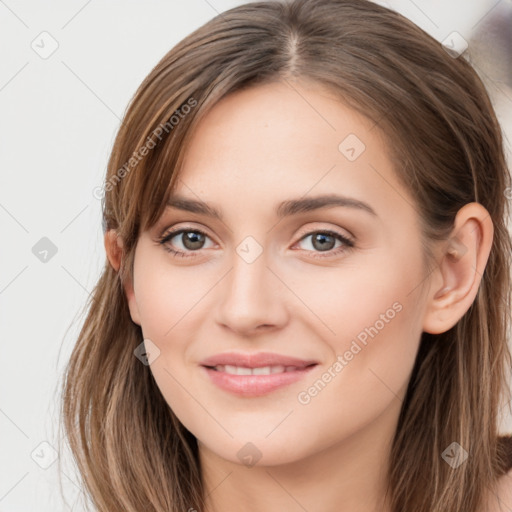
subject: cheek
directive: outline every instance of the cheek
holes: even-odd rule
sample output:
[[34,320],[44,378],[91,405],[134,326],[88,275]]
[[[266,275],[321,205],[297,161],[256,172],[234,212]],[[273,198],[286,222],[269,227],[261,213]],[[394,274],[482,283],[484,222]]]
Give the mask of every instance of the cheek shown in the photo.
[[338,267],[327,268],[310,265],[306,271],[300,267],[280,269],[282,278],[293,292],[290,315],[305,324],[321,338],[327,341],[337,354],[349,349],[351,339],[358,337],[362,342],[376,334],[373,325],[378,332],[389,331],[389,324],[396,323],[395,319],[400,316],[399,310],[418,300],[412,291],[422,279],[421,272],[414,257],[409,257],[402,251],[399,260],[396,253],[400,250],[386,252],[382,250],[350,257],[340,263]]
[[[194,383],[189,382],[197,370],[196,365],[191,360],[190,351],[205,337],[200,335],[200,330],[208,313],[208,294],[218,281],[218,276],[205,273],[200,275],[197,269],[192,266],[175,267],[165,260],[166,256],[147,254],[147,259],[140,257],[139,266],[135,265],[135,291],[144,339],[150,339],[159,349],[159,356],[150,364],[150,369],[165,399],[180,418],[190,416],[190,393],[200,397],[201,389],[195,389]],[[195,411],[199,416],[201,411]]]
[[309,315],[308,326],[327,347],[331,357],[324,372],[304,384],[302,395],[297,397],[298,402],[321,414],[327,403],[340,409],[349,408],[341,416],[349,410],[355,412],[363,405],[369,414],[376,412],[406,386],[414,363],[421,335],[421,321],[422,304],[419,284],[422,280],[420,260],[403,251],[399,260],[397,251],[387,254],[372,255],[367,264],[347,265],[329,279],[318,280],[310,275],[296,280],[297,289],[304,301],[317,315]]
[[145,337],[158,339],[164,341],[173,338],[173,334],[194,315],[206,293],[215,283],[214,279],[210,284],[206,275],[204,279],[198,279],[198,272],[191,267],[176,268],[168,263],[162,262],[160,258],[153,258],[154,261],[148,260],[136,267],[136,276],[134,289],[143,331]]
[[[399,415],[417,352],[421,333],[414,321],[417,311],[413,300],[402,298],[387,309],[375,303],[371,305],[372,309],[355,319],[346,318],[351,330],[358,333],[354,336],[344,335],[342,321],[338,322],[340,333],[331,344],[334,354],[333,361],[313,377],[305,382],[295,397],[294,424],[300,431],[300,439],[313,439],[312,445],[304,448],[310,450],[325,448],[364,429],[377,419],[386,416],[393,422]],[[291,424],[289,432],[283,427],[282,436],[295,436]],[[395,293],[382,302],[384,306],[397,297]]]
[[[363,308],[351,301],[339,305],[338,316],[332,319],[332,325],[336,334],[332,336],[325,336],[321,339],[330,349],[331,359],[326,361],[322,372],[304,384],[302,396],[297,396],[299,403],[305,404],[313,401],[337,403],[342,395],[344,403],[351,402],[355,408],[364,400],[368,400],[374,404],[383,403],[383,394],[389,397],[389,393],[398,393],[407,381],[415,359],[421,334],[421,326],[418,321],[419,311],[415,298],[402,290],[366,300]],[[322,393],[322,399],[315,398]]]

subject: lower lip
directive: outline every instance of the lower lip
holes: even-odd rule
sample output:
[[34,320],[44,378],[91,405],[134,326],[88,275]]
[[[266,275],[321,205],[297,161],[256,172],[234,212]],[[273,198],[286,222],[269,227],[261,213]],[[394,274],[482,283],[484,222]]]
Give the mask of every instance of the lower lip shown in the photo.
[[305,377],[316,365],[312,365],[305,368],[287,372],[265,375],[235,375],[211,369],[203,366],[203,370],[208,374],[213,383],[222,389],[235,394],[243,396],[261,396],[293,383]]

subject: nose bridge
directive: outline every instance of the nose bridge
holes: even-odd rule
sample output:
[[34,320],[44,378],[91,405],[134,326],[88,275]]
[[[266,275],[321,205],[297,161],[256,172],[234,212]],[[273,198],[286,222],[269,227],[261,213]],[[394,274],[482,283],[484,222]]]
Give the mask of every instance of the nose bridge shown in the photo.
[[279,280],[269,268],[270,262],[264,249],[253,237],[246,237],[235,249],[232,259],[232,267],[226,278],[223,286],[219,303],[219,321],[237,331],[249,330],[262,325],[277,325],[283,321],[285,308],[276,292],[280,285]]

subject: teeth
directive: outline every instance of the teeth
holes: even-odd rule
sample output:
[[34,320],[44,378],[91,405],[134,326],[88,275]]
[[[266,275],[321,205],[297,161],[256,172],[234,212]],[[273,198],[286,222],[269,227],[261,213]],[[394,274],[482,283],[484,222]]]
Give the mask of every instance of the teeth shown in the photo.
[[257,375],[269,375],[271,372],[271,367],[269,366],[265,366],[267,367],[261,367],[253,368],[252,370],[252,374]]
[[232,365],[218,365],[214,367],[217,371],[235,375],[267,375],[292,371],[294,371],[298,368],[293,366],[286,367],[281,365],[250,368],[244,367],[240,367]]
[[231,366],[233,365],[225,365],[225,372],[228,373],[238,375],[249,375],[252,373],[250,368]]

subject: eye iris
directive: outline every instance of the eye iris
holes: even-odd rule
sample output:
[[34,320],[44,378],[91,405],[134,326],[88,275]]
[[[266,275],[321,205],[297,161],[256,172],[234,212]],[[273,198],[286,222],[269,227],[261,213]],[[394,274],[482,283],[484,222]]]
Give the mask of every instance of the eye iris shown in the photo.
[[186,248],[192,250],[196,249],[200,249],[204,243],[204,235],[200,233],[196,232],[189,231],[182,234],[182,242]]
[[[316,249],[325,250],[329,250],[333,248],[335,243],[335,240],[333,236],[326,234],[321,233],[317,233],[313,238],[313,245]],[[316,242],[320,242],[319,246],[316,245]],[[326,244],[326,238],[330,240]]]

